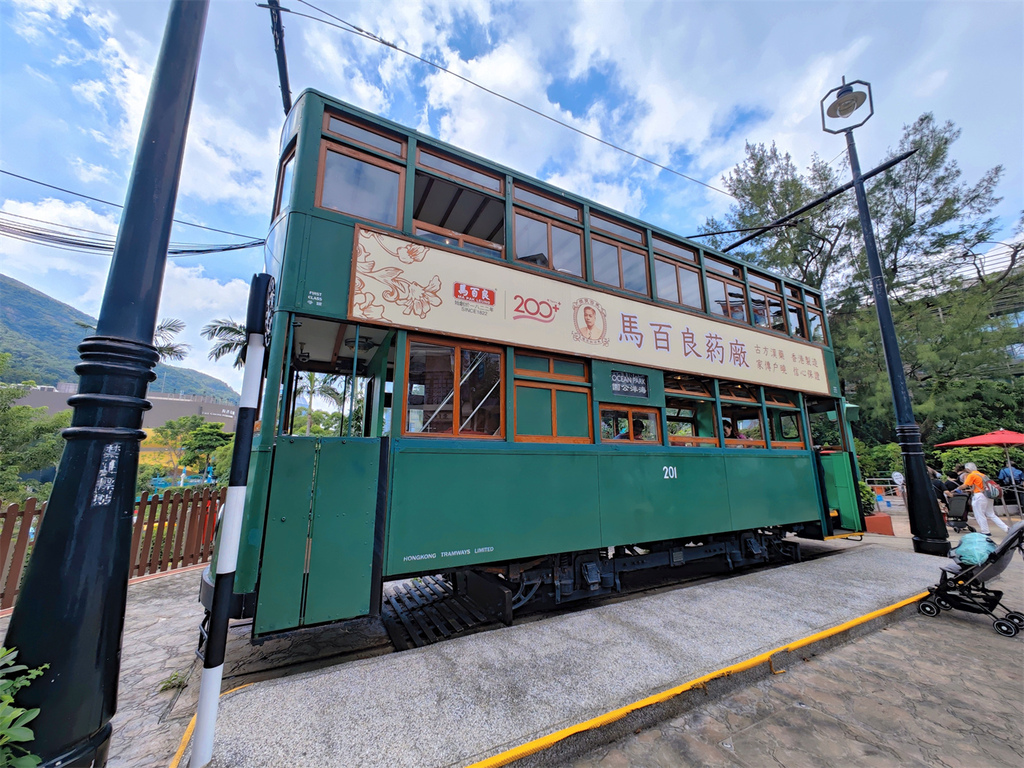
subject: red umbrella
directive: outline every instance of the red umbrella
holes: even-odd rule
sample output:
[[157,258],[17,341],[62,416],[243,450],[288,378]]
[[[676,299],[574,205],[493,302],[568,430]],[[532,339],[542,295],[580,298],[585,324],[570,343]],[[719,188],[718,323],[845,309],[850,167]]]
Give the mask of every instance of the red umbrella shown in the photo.
[[936,447],[965,447],[998,446],[1004,447],[1006,453],[1007,467],[1011,464],[1008,450],[1009,446],[1024,446],[1024,434],[1010,430],[1000,429],[985,434],[954,441],[937,444]]

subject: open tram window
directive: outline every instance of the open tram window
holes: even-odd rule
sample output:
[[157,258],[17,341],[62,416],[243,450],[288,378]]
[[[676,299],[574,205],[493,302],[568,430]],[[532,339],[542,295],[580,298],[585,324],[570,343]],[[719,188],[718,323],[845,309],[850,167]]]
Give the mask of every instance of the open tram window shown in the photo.
[[520,442],[543,442],[588,443],[593,442],[590,392],[585,361],[545,355],[517,350],[514,356],[515,382],[515,441]]
[[768,416],[770,425],[771,441],[772,448],[795,449],[804,449],[806,445],[803,439],[801,424],[800,412],[793,410],[784,410],[773,408],[768,408]]
[[825,452],[846,451],[846,441],[843,428],[838,416],[839,402],[830,398],[808,398],[806,404],[811,434],[811,440],[814,447]]
[[503,355],[500,349],[459,344],[447,344],[413,338],[408,347],[406,398],[407,403],[403,434],[482,438],[503,436]]
[[723,437],[725,448],[767,448],[766,434],[762,418],[761,403],[759,388],[749,385],[732,382],[720,381],[719,386],[723,424]]
[[664,385],[666,393],[677,394],[687,394],[710,398],[714,398],[713,384],[712,380],[675,372],[664,372]]
[[624,441],[646,443],[661,443],[659,410],[647,408],[636,408],[614,405],[602,405],[600,411],[601,441]]
[[713,402],[676,397],[666,395],[666,414],[668,438],[670,445],[684,447],[717,446],[718,440],[715,428],[715,411]]
[[[500,193],[503,188],[503,180],[422,150],[419,154],[420,165],[433,169],[434,173],[416,172],[413,210],[414,234],[424,239],[492,258],[500,258],[504,250],[505,230],[505,210],[503,201],[472,186],[477,186],[492,192]],[[443,173],[452,179],[439,178],[436,173]]]
[[384,224],[396,228],[401,225],[401,215],[404,190],[404,168],[369,155],[325,140],[321,146],[316,199],[317,207],[333,210],[354,217]]

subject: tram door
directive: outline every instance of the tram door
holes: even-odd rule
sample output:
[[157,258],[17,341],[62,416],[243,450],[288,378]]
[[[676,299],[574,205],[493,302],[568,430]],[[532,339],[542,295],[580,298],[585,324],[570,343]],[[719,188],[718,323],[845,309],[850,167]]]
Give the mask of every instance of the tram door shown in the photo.
[[[812,437],[818,457],[822,483],[831,531],[826,530],[826,535],[830,533],[863,531],[864,527],[858,503],[858,492],[853,457],[845,424],[839,417],[841,402],[832,399],[808,400],[808,413],[810,418]],[[832,516],[833,510],[838,513],[836,518]]]
[[373,602],[371,597],[381,438],[361,438],[281,436],[276,444],[254,623],[254,636],[370,614]]

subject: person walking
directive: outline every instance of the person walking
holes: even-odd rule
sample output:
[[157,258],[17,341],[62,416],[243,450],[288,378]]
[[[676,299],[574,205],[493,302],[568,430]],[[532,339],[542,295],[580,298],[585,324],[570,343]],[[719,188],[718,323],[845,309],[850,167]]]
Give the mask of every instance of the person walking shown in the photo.
[[987,535],[990,533],[989,526],[989,520],[994,521],[1004,532],[1008,531],[1008,526],[994,514],[994,501],[985,496],[984,491],[985,476],[979,471],[974,463],[968,462],[964,466],[968,473],[959,489],[971,489],[973,495],[971,500],[974,516],[980,532]]

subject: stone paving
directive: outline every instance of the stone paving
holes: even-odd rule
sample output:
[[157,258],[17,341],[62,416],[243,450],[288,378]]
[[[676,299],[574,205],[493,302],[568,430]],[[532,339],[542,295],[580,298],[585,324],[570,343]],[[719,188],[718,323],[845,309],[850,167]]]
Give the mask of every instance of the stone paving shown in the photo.
[[[756,768],[772,766],[947,766],[951,768],[984,768],[1024,766],[1024,634],[1010,639],[995,634],[989,617],[952,611],[930,619],[918,614],[821,655],[810,657],[782,673],[709,703],[705,706],[569,761],[546,761],[541,755],[531,762],[536,765],[564,765],[576,768],[675,768],[679,765]],[[994,586],[1005,591],[1004,605],[1024,611],[1024,561],[1016,554],[1013,563]],[[894,515],[895,537],[870,536],[870,541],[904,549],[911,543],[907,519]]]
[[[917,616],[817,657],[770,680],[749,687],[688,714],[564,764],[578,766],[639,766],[728,765],[742,766],[863,765],[1016,766],[1024,763],[1021,725],[1024,720],[1024,636],[1010,639],[997,636],[987,618],[954,612],[933,619]],[[129,586],[118,708],[108,768],[153,768],[169,764],[195,710],[199,668],[194,654],[203,610],[197,601],[199,570],[168,574]],[[325,662],[309,661],[339,652],[337,648],[301,636],[260,647],[248,645],[248,627],[239,624],[229,635],[228,662],[236,673],[248,670],[267,672],[271,661],[287,658],[289,646],[296,652],[294,672]],[[1024,608],[1024,565],[1018,557],[999,583],[1016,609]],[[866,535],[867,542],[906,549],[910,546],[906,517],[893,508],[896,537]],[[379,628],[367,625],[355,632],[377,646],[370,653],[384,652]],[[159,692],[161,683],[177,672],[188,687]],[[839,548],[859,546],[856,542],[837,541],[826,544]],[[0,634],[6,634],[8,618],[0,618]],[[238,684],[226,679],[225,688]]]

